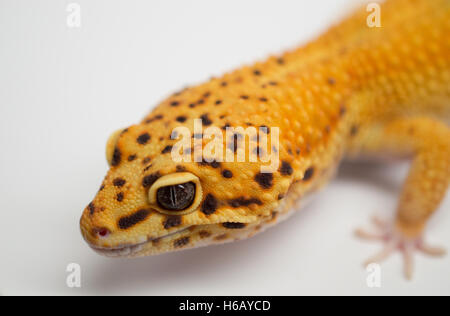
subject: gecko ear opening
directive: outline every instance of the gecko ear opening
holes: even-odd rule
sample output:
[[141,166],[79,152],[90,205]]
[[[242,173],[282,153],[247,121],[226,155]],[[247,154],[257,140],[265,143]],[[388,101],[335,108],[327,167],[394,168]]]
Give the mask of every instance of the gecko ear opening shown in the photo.
[[109,165],[111,166],[114,152],[118,140],[120,135],[124,130],[123,128],[118,130],[117,130],[110,135],[107,141],[106,148],[106,158]]
[[161,213],[172,215],[181,215],[190,213],[196,210],[202,199],[202,189],[199,178],[191,173],[184,172],[166,175],[160,178],[153,184],[149,190],[148,195],[149,202],[152,207]]

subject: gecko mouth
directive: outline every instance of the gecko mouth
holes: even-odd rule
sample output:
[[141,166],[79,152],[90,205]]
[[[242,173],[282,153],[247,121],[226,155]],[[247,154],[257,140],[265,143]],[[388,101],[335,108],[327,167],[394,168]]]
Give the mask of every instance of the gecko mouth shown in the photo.
[[132,257],[138,255],[140,251],[144,249],[145,246],[152,242],[156,240],[160,241],[172,236],[179,234],[183,232],[192,227],[193,226],[188,226],[180,230],[175,231],[166,235],[158,237],[148,237],[146,241],[137,244],[125,245],[117,247],[101,247],[90,244],[90,247],[95,251],[101,255],[109,257]]

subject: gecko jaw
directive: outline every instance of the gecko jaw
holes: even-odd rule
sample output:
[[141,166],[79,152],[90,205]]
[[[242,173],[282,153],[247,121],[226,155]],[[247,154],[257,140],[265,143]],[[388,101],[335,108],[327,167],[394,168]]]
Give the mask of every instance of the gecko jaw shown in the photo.
[[130,245],[126,245],[118,247],[112,247],[110,248],[106,247],[102,247],[91,245],[90,246],[92,249],[101,255],[109,257],[134,257],[138,255],[140,251],[144,248],[144,246],[156,240],[162,240],[168,237],[181,233],[194,226],[188,226],[180,230],[175,231],[166,235],[158,237],[149,237],[146,241],[139,243]]

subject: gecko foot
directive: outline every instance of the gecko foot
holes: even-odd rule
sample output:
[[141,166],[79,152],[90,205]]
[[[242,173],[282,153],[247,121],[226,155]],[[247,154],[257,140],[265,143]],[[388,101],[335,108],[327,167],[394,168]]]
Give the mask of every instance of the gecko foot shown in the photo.
[[375,227],[375,231],[371,231],[364,229],[357,229],[355,233],[357,237],[367,240],[376,241],[381,241],[384,245],[383,249],[378,253],[364,262],[364,267],[375,262],[379,263],[387,258],[397,250],[402,253],[404,260],[404,275],[409,280],[412,278],[414,262],[413,261],[413,255],[416,250],[418,250],[427,255],[437,257],[445,255],[446,251],[444,248],[431,246],[425,242],[422,236],[415,238],[408,238],[394,228],[391,221],[384,220],[378,217],[374,216],[372,220]]

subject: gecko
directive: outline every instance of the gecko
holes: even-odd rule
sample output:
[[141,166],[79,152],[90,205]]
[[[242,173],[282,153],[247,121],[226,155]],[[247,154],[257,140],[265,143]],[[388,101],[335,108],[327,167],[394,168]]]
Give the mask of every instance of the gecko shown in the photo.
[[[373,230],[356,229],[357,236],[382,243],[382,250],[366,262],[379,262],[398,250],[404,255],[403,272],[408,279],[412,277],[415,251],[434,256],[444,256],[445,249],[427,244],[424,235],[427,221],[438,208],[447,191],[450,173],[450,0],[388,0],[380,4],[381,27],[368,27],[366,7],[362,7],[307,44],[283,53],[213,78],[204,83],[188,87],[174,93],[161,102],[141,122],[115,131],[107,140],[106,155],[110,168],[94,198],[83,211],[80,221],[81,234],[91,248],[102,255],[112,257],[138,257],[246,239],[287,218],[301,208],[308,197],[329,183],[342,161],[362,159],[407,159],[412,162],[400,193],[393,219],[373,218]],[[263,172],[261,167],[267,162],[221,160],[217,156],[190,160],[174,161],[173,151],[184,157],[192,157],[196,148],[203,148],[213,140],[194,132],[194,124],[201,121],[203,128],[216,127],[228,142],[222,148],[230,157],[255,151],[260,153],[265,150],[259,143],[263,135],[269,136],[278,130],[278,141],[271,142],[267,150],[277,154],[278,164],[275,170]],[[176,145],[181,135],[174,135],[179,126],[192,133],[181,153]],[[250,128],[263,132],[252,138],[237,127]]]

